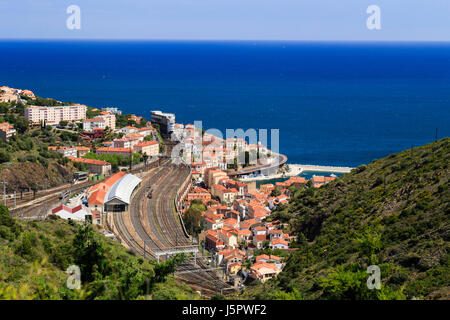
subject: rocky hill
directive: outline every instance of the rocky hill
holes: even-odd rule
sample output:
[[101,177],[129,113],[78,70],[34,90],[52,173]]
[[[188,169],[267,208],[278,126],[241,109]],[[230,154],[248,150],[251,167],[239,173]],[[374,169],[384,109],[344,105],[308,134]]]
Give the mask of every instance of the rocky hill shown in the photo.
[[67,165],[62,165],[56,162],[47,164],[47,167],[39,163],[25,162],[17,163],[7,167],[2,168],[0,171],[0,180],[6,181],[9,190],[20,190],[20,188],[28,188],[45,189],[61,185],[72,181],[73,172],[77,170],[73,166]]
[[[264,285],[253,285],[238,298],[284,299],[450,299],[450,226],[449,222],[450,204],[449,178],[450,174],[450,139],[446,138],[434,143],[404,151],[356,168],[350,173],[318,189],[307,187],[301,190],[294,190],[290,204],[273,213],[277,217],[288,221],[292,232],[298,236],[295,246],[299,249],[289,257],[285,268],[276,280],[271,280]],[[379,266],[381,273],[381,289],[369,290],[367,286],[369,275],[366,271],[369,265]]]

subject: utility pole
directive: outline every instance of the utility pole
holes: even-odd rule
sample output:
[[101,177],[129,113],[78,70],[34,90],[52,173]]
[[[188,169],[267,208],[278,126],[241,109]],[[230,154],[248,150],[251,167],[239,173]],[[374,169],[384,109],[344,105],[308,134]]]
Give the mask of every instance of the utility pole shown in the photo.
[[133,158],[132,155],[133,157],[132,150],[132,149],[130,149],[130,172],[132,169],[132,164]]

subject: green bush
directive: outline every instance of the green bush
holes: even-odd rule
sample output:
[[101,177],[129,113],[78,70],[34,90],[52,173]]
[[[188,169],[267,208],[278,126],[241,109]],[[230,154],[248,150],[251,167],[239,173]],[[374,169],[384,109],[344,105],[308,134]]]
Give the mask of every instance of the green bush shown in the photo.
[[6,226],[2,225],[0,227],[0,237],[10,241],[14,240],[15,236],[14,235],[11,231],[11,229]]
[[10,154],[3,150],[0,150],[0,163],[2,163],[9,162],[11,159]]
[[33,237],[29,232],[25,232],[23,235],[21,240],[16,247],[15,253],[29,261],[33,260],[35,257],[33,247]]

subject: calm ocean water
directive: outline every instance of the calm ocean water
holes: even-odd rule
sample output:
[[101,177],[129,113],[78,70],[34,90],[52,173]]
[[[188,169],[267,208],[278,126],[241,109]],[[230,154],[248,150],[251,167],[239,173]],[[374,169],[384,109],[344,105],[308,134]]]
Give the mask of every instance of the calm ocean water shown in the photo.
[[41,96],[82,103],[95,107],[116,106],[128,113],[135,113],[149,118],[150,109],[176,113],[177,122],[187,123],[202,119],[204,128],[233,128],[280,129],[280,151],[288,156],[290,163],[348,166],[356,166],[401,150],[433,141],[438,127],[438,137],[450,136],[450,44],[435,44],[413,43],[405,44],[258,42],[126,42],[91,41],[80,42],[2,41],[0,45],[0,85],[31,89]]

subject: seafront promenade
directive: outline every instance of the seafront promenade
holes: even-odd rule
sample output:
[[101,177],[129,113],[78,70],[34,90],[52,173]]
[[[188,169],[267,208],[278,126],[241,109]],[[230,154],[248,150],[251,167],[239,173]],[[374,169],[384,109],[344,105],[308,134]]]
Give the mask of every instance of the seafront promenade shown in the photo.
[[287,164],[289,167],[289,172],[283,173],[279,173],[266,176],[240,178],[240,180],[246,182],[250,181],[254,181],[274,179],[297,176],[303,172],[308,171],[320,172],[343,173],[348,173],[354,168],[348,167],[322,166],[314,165],[291,164]]

